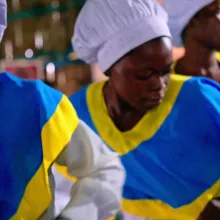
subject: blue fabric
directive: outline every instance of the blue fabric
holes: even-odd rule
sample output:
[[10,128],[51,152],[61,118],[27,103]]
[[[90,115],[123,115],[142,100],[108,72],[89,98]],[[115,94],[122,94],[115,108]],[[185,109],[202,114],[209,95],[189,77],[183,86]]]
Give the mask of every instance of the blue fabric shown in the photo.
[[[125,182],[123,197],[130,200],[145,199],[158,199],[171,206],[177,208],[192,202],[214,184],[220,177],[220,85],[211,80],[202,78],[192,78],[184,83],[169,115],[153,137],[143,142],[133,150],[122,156],[121,159],[126,169],[127,173],[126,184]],[[80,119],[86,122],[93,130],[97,132],[94,123],[91,118],[88,107],[86,104],[86,87],[79,92],[73,95],[70,99],[75,107]]]
[[75,109],[79,118],[83,120],[96,134],[98,134],[97,130],[93,122],[90,114],[89,111],[86,100],[86,93],[89,86],[86,86],[80,90],[73,95],[69,97],[70,102],[71,102]]
[[132,151],[122,157],[122,161],[127,170],[129,170],[124,190],[124,197],[128,199],[158,199],[166,203],[175,208],[190,203],[216,182],[220,177],[220,90],[220,86],[212,81],[205,79],[197,80],[194,78],[184,84],[172,111],[154,137],[147,141],[140,144],[139,147]]
[[[0,120],[1,124],[0,129],[0,220],[8,220],[15,214],[21,201],[27,185],[41,165],[43,156],[42,152],[41,135],[41,129],[55,111],[57,103],[62,97],[61,93],[50,94],[50,88],[40,81],[38,80],[22,80],[8,73],[0,73],[0,92],[1,96],[0,101]],[[50,99],[52,95],[56,97],[53,103]]]

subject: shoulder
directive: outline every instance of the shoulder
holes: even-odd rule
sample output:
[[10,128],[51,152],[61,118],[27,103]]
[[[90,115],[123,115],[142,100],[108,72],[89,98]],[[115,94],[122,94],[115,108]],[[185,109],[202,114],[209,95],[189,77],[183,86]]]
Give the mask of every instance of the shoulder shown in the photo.
[[66,130],[68,134],[69,132],[73,132],[77,126],[79,122],[79,120],[75,110],[73,106],[67,97],[59,91],[52,88],[47,85],[43,82],[39,80],[36,80],[36,91],[37,105],[39,106],[40,114],[40,119],[41,127],[45,126],[46,123],[48,128],[49,127],[53,126],[54,127],[53,131],[60,129],[60,132],[64,134]]
[[[10,115],[16,117],[16,114],[22,116],[25,114],[27,115],[27,118],[23,117],[23,121],[28,120],[28,116],[34,116],[35,119],[39,118],[39,113],[37,105],[36,90],[36,80],[24,80],[17,77],[9,73],[1,73],[0,76],[0,93],[1,95],[0,104],[5,111],[4,114],[1,114],[2,116],[10,113]],[[14,113],[10,111],[10,109],[14,109]]]
[[37,103],[36,103],[39,107],[41,118],[41,120],[42,124],[43,124],[50,119],[53,114],[57,111],[57,108],[62,100],[64,98],[62,93],[50,87],[43,82],[39,80],[36,80],[35,84],[35,88]]
[[76,110],[80,118],[85,118],[85,115],[88,115],[90,111],[91,105],[95,108],[94,104],[100,97],[102,93],[102,89],[105,81],[103,82],[101,82],[93,83],[85,87],[84,87],[75,93],[71,96],[69,98],[72,104]]
[[191,78],[185,81],[180,91],[177,101],[177,105],[181,106],[181,108],[184,108],[188,113],[193,114],[195,119],[198,118],[201,122],[211,123],[211,122],[216,125],[220,126],[220,84],[219,84],[214,81],[204,77],[191,77]]
[[26,114],[35,114],[35,116],[40,122],[42,128],[46,122],[57,112],[62,112],[63,115],[69,111],[75,113],[73,108],[67,97],[57,90],[54,89],[47,85],[43,81],[36,79],[38,80],[27,80],[21,79],[9,73],[0,73],[0,90],[4,98],[0,100],[4,106],[9,106],[16,108],[18,112],[26,111]]
[[4,73],[0,73],[0,79],[1,91],[6,93],[10,91],[13,92],[18,92],[18,94],[26,91],[29,90],[29,91],[31,95],[33,91],[36,86],[36,80],[25,80],[18,77],[14,75],[7,72],[2,72]]
[[105,81],[100,81],[102,82],[96,82],[86,86],[79,90],[69,97],[70,100],[73,105],[79,105],[77,104],[81,103],[86,100],[88,96],[97,97],[97,96],[102,90],[103,86],[105,83]]
[[52,103],[57,102],[59,102],[62,96],[62,93],[58,92],[57,90],[53,89],[40,80],[28,80],[22,79],[11,74],[6,72],[7,73],[1,73],[0,76],[0,83],[1,87],[0,88],[3,93],[8,94],[13,94],[16,98],[20,97],[22,94],[26,94],[21,98],[26,99],[31,99],[34,104],[36,104],[36,102],[52,101]]
[[88,88],[92,85],[87,85],[76,92],[69,97],[70,102],[74,105],[73,106],[77,108],[77,107],[81,105],[85,102],[86,102],[86,96]]
[[214,81],[204,77],[192,77],[185,82],[182,88],[182,92],[183,92],[187,95],[188,99],[199,104],[210,103],[210,105],[212,105],[218,107],[219,104],[220,106],[220,84]]
[[175,90],[179,90],[177,94],[179,98],[180,96],[182,101],[183,99],[188,103],[190,102],[199,104],[210,103],[214,104],[213,102],[214,100],[218,102],[220,101],[220,84],[212,80],[205,77],[189,77],[178,75],[172,75],[171,78],[171,82],[169,87],[170,93],[175,93]]

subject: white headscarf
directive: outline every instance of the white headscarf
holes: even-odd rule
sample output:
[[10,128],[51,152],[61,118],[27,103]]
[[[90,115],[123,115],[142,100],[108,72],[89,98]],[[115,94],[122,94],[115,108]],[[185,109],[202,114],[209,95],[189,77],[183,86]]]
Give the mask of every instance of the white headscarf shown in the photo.
[[215,0],[163,0],[162,6],[163,6],[169,17],[169,20],[168,24],[172,35],[173,41],[174,46],[179,47],[183,46],[183,44],[181,36],[183,31],[186,26],[196,13],[200,11],[200,10],[214,1]]
[[167,14],[159,4],[154,0],[87,0],[78,17],[75,26],[74,36],[72,40],[73,46],[74,49],[79,58],[90,64],[98,63],[103,73],[107,70],[118,60],[131,50],[155,38],[163,36],[171,37],[171,35],[167,23]]

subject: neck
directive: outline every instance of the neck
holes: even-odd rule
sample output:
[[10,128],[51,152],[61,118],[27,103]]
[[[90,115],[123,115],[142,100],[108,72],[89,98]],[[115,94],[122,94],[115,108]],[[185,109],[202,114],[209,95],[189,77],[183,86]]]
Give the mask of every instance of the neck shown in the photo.
[[[200,42],[191,40],[191,41],[186,40],[185,43],[185,53],[184,57],[177,61],[176,69],[175,69],[177,73],[185,75],[200,76],[204,76],[212,78],[216,78],[216,75],[219,79],[220,73],[220,70],[218,62],[215,53],[215,51],[207,47],[201,43]],[[219,81],[220,79],[219,80],[217,79],[215,80]]]
[[143,116],[146,112],[142,113],[138,111],[123,100],[121,99],[115,90],[112,82],[110,79],[107,85],[103,88],[104,97],[108,111],[109,116],[110,116],[117,128],[121,131],[126,131],[132,129],[136,124]]

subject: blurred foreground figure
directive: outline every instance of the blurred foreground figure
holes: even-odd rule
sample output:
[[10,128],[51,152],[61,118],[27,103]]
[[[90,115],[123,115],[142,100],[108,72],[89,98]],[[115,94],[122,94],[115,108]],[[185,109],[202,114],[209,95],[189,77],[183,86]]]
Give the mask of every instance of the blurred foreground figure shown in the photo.
[[169,25],[173,39],[174,46],[180,47],[183,46],[185,47],[185,54],[182,58],[178,60],[174,67],[174,72],[179,74],[197,76],[205,76],[210,78],[220,83],[220,54],[215,52],[220,50],[220,0],[190,0],[192,1],[184,0],[180,1],[172,0],[164,0],[163,5],[169,16]]
[[[8,73],[0,73],[0,146],[0,220],[7,220],[11,219],[22,220],[32,220],[43,219],[47,220],[58,219],[83,220],[103,220],[116,214],[120,207],[121,194],[121,190],[124,180],[124,171],[117,154],[110,151],[97,135],[84,123],[80,122],[73,107],[66,96],[59,92],[49,87],[39,80],[24,80],[16,77]],[[56,218],[55,212],[54,195],[55,187],[54,180],[54,176],[51,171],[51,166],[54,162],[67,167],[69,175],[78,177],[78,181],[72,186],[70,199],[67,205],[60,211],[60,215]],[[0,36],[1,38],[6,27],[6,1],[0,1]],[[90,208],[90,213],[85,213],[88,205]]]
[[[97,0],[88,0],[81,11],[76,23],[73,40],[74,49],[79,57],[89,64],[97,63],[105,74],[110,78],[106,81],[92,84],[82,89],[70,97],[71,103],[75,106],[78,116],[103,139],[112,151],[119,153],[127,172],[126,182],[124,187],[122,208],[125,219],[170,219],[193,220],[197,218],[209,202],[220,195],[220,150],[219,146],[220,140],[220,85],[206,78],[194,77],[186,77],[178,75],[170,75],[172,63],[172,49],[171,36],[167,23],[167,15],[160,5],[152,0],[107,0],[103,1]],[[214,215],[218,219],[218,211]]]

